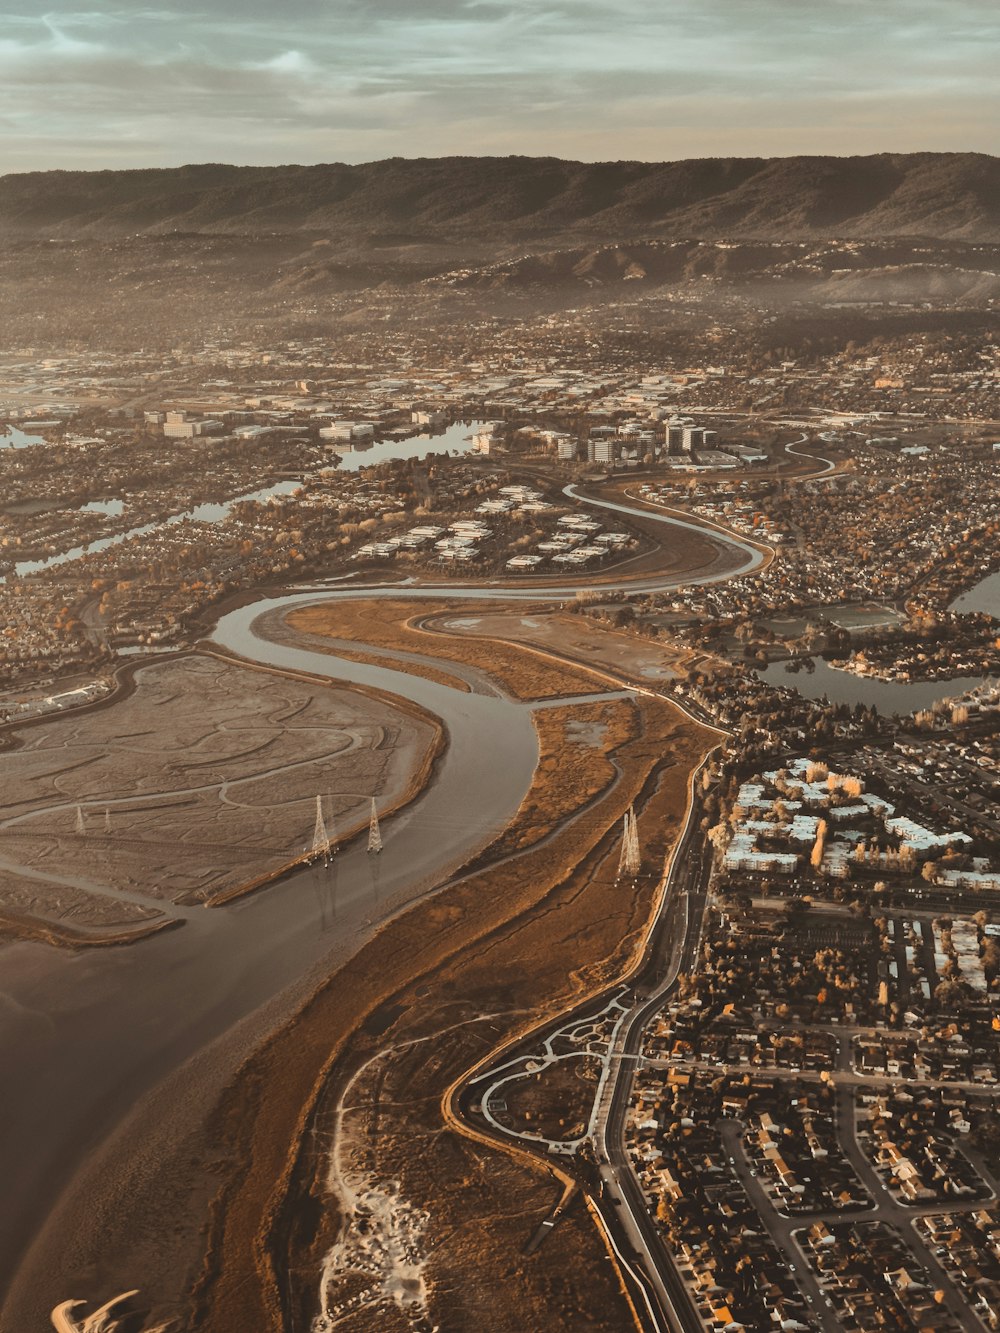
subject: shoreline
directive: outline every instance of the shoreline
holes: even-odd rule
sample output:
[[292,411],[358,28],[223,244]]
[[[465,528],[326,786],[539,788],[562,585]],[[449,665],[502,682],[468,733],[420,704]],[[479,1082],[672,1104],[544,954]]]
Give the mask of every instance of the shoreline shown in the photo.
[[120,948],[139,943],[165,931],[181,927],[185,923],[177,918],[148,923],[130,931],[115,930],[102,933],[95,931],[83,933],[57,923],[13,913],[5,909],[0,909],[0,950],[4,943],[24,942],[39,943],[75,953],[80,953],[92,949]]

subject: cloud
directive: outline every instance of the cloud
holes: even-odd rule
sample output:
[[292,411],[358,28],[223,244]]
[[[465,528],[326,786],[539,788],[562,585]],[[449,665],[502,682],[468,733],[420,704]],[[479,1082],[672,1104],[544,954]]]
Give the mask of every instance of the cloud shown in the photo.
[[24,7],[0,18],[0,77],[8,91],[0,169],[93,162],[113,165],[141,148],[150,164],[209,159],[281,161],[478,151],[552,153],[589,158],[934,148],[996,148],[990,128],[1000,117],[995,71],[1000,50],[1000,12],[991,0],[881,0],[703,0],[475,0],[285,0],[203,0],[189,12],[169,8],[81,7],[78,0],[53,0],[43,16]]

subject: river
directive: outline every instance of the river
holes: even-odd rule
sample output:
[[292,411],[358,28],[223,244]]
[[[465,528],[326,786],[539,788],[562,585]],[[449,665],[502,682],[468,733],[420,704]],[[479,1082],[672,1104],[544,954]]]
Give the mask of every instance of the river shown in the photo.
[[[215,1063],[217,1079],[226,1075],[234,1033],[252,1044],[271,1031],[314,982],[357,948],[382,920],[440,883],[512,818],[531,780],[537,749],[530,708],[492,693],[465,693],[395,669],[361,664],[263,639],[254,627],[261,615],[339,596],[503,598],[543,602],[570,597],[585,583],[485,588],[447,584],[428,587],[413,584],[375,589],[329,588],[264,599],[222,617],[213,635],[219,644],[265,664],[302,670],[409,698],[443,719],[450,741],[434,782],[415,802],[383,824],[385,851],[373,860],[359,840],[337,855],[334,874],[319,867],[300,870],[267,890],[217,910],[192,910],[183,926],[132,948],[68,954],[36,944],[14,944],[0,950],[0,1067],[3,1071],[3,1133],[0,1137],[0,1284],[9,1288],[0,1319],[1,1333],[24,1333],[36,1326],[23,1312],[48,1308],[68,1294],[44,1261],[59,1252],[68,1213],[98,1182],[102,1150],[110,1152],[136,1104],[148,1139],[189,1096],[183,1071]],[[757,548],[716,531],[710,535],[721,553],[700,575],[642,576],[617,585],[630,592],[664,590],[728,579],[758,568],[765,558]],[[781,676],[799,689],[820,681],[831,698],[831,677],[868,701],[876,683],[820,668],[815,675]],[[613,502],[590,499],[595,506],[706,534],[701,526]]]
[[[223,909],[191,911],[183,927],[127,949],[87,952],[75,957],[40,945],[18,943],[3,949],[0,1003],[4,1133],[0,1138],[0,1178],[4,1183],[0,1220],[0,1272],[9,1279],[12,1265],[65,1191],[85,1185],[74,1177],[88,1149],[104,1139],[153,1085],[289,988],[302,992],[307,978],[327,973],[372,933],[375,924],[440,881],[490,841],[515,813],[533,774],[538,749],[529,707],[486,693],[467,693],[387,668],[344,662],[326,653],[265,642],[254,634],[251,623],[263,612],[331,597],[328,592],[312,598],[290,597],[259,602],[225,616],[214,633],[217,643],[270,665],[298,669],[403,695],[442,718],[450,741],[435,780],[415,802],[383,823],[385,849],[377,859],[368,856],[362,839],[340,851],[331,872],[317,866],[296,872],[278,884]],[[0,1323],[4,1333],[24,1333],[25,1326],[7,1322],[35,1302],[50,1306],[70,1293],[47,1286],[45,1272],[36,1271],[29,1255]]]
[[[15,576],[22,578],[72,562],[87,555],[96,553],[135,538],[145,536],[165,527],[175,526],[187,521],[213,523],[221,521],[227,518],[236,504],[250,502],[265,502],[270,499],[289,495],[299,488],[301,482],[290,480],[276,483],[271,486],[243,494],[225,502],[206,502],[162,520],[143,524],[57,553],[42,559],[17,562],[14,567]],[[93,501],[81,507],[81,512],[99,512],[109,516],[119,515],[125,510],[121,500]]]
[[[542,601],[572,597],[584,583],[556,587],[485,588],[447,584],[368,589],[335,587],[261,600],[222,617],[213,636],[220,645],[266,665],[303,670],[405,697],[442,718],[449,741],[432,786],[383,825],[385,852],[374,861],[358,840],[336,857],[336,882],[321,868],[309,868],[226,908],[193,911],[181,927],[129,948],[69,954],[36,944],[12,944],[0,950],[0,1055],[4,1081],[0,1169],[5,1205],[0,1217],[0,1289],[11,1283],[0,1319],[0,1333],[25,1333],[24,1313],[69,1296],[50,1267],[65,1216],[96,1183],[95,1149],[109,1145],[143,1095],[156,1088],[156,1121],[185,1096],[179,1073],[235,1032],[259,1041],[319,979],[365,940],[379,921],[442,882],[511,820],[527,791],[538,752],[529,706],[499,697],[484,679],[484,693],[464,693],[418,676],[267,641],[254,628],[266,614],[337,597],[482,597]],[[621,581],[620,587],[636,593],[729,578],[763,564],[760,549],[713,531],[718,557],[702,576],[655,576]],[[705,534],[698,525],[599,499],[590,504]]]
[[[361,664],[263,639],[253,628],[262,615],[340,596],[511,598],[545,601],[572,596],[582,583],[557,587],[387,586],[372,590],[333,588],[261,600],[223,616],[213,634],[217,643],[267,665],[299,669],[408,698],[443,719],[450,740],[433,784],[411,805],[384,823],[385,852],[374,861],[359,840],[338,854],[335,881],[321,867],[300,870],[279,884],[222,909],[192,911],[182,927],[127,949],[84,952],[78,956],[23,942],[0,949],[0,1066],[3,1070],[3,1133],[0,1137],[0,1284],[11,1284],[0,1318],[1,1333],[24,1333],[33,1325],[24,1315],[76,1293],[62,1289],[48,1262],[57,1253],[66,1215],[97,1182],[95,1149],[110,1143],[138,1102],[155,1089],[155,1108],[146,1114],[150,1133],[189,1095],[181,1077],[186,1063],[207,1057],[236,1032],[258,1041],[292,1009],[295,1000],[368,937],[379,922],[440,883],[513,817],[530,783],[538,750],[529,707],[491,694],[466,693],[390,668]],[[764,556],[746,543],[713,532],[712,541],[724,552],[704,574],[623,580],[620,586],[632,592],[714,581],[757,568]],[[697,525],[608,502],[593,504],[704,533]]]
[[[380,921],[444,880],[513,816],[529,784],[537,752],[529,708],[486,692],[469,694],[390,668],[360,664],[262,639],[253,627],[260,615],[338,596],[493,598],[544,601],[572,596],[581,584],[569,583],[557,587],[385,586],[378,590],[333,587],[258,601],[224,616],[214,633],[217,643],[265,664],[293,668],[402,695],[442,717],[450,742],[433,785],[405,810],[384,822],[385,852],[375,861],[359,841],[339,853],[334,874],[317,867],[299,871],[271,888],[223,909],[192,911],[183,927],[131,948],[70,955],[38,945],[14,944],[0,951],[0,1057],[3,1065],[3,1134],[0,1138],[0,1282],[13,1281],[0,1323],[4,1333],[26,1333],[18,1312],[73,1294],[51,1285],[52,1275],[36,1267],[58,1239],[62,1210],[93,1183],[87,1156],[110,1141],[139,1100],[156,1088],[157,1118],[182,1096],[177,1081],[187,1062],[206,1057],[234,1032],[256,1041],[290,1009],[296,997],[358,947]],[[819,664],[815,675],[788,675],[776,664],[781,683],[854,702],[906,697],[909,708],[924,706],[912,691],[954,692],[962,682],[905,687],[860,679]],[[747,543],[712,534],[726,552],[698,576],[643,577],[621,581],[622,589],[638,592],[711,582],[748,572],[762,564],[762,553]],[[591,500],[594,505],[705,533],[700,526],[605,501]]]

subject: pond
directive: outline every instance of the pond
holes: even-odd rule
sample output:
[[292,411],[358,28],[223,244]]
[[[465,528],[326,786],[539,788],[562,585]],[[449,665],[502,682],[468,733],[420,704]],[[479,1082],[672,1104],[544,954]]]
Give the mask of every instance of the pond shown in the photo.
[[42,436],[30,435],[12,425],[8,425],[5,431],[0,432],[0,450],[7,449],[22,449],[38,445],[46,444],[47,442]]
[[780,660],[756,672],[758,678],[769,684],[794,688],[805,697],[818,701],[825,697],[832,703],[845,703],[852,707],[857,703],[874,707],[885,716],[896,714],[901,716],[930,707],[939,700],[954,697],[981,684],[981,677],[957,677],[949,680],[927,681],[882,681],[834,668],[821,657],[806,658],[807,664],[798,670],[789,669],[793,664]]
[[[873,706],[884,716],[895,714],[902,716],[930,707],[939,700],[955,697],[982,684],[982,677],[963,676],[938,681],[884,681],[833,668],[822,657],[811,657],[800,670],[790,669],[787,662],[776,662],[756,673],[760,679],[772,685],[792,687],[805,697],[816,700],[826,697],[830,702]],[[963,613],[984,612],[1000,620],[1000,571],[987,575],[951,603],[948,609]],[[897,614],[885,608],[877,608],[890,616]],[[847,623],[842,616],[837,623]]]
[[971,613],[982,612],[1000,620],[1000,572],[994,572],[986,576],[970,589],[955,599],[950,605],[949,609],[958,612]]
[[487,423],[478,421],[455,423],[440,433],[416,435],[402,440],[389,440],[379,443],[357,442],[343,445],[343,453],[338,445],[333,446],[341,459],[339,471],[353,471],[398,459],[422,459],[428,454],[440,454],[447,452],[453,455],[468,454],[472,449],[471,435]]

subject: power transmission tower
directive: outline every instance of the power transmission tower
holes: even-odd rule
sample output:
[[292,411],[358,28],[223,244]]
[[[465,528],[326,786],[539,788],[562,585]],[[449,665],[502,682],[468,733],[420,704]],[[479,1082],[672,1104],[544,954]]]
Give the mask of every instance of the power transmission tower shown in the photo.
[[629,847],[630,821],[627,812],[623,819],[623,827],[621,847],[618,868],[616,876],[616,882],[621,879],[622,875],[627,872],[627,867]]
[[371,811],[369,835],[367,849],[368,853],[380,853],[383,848],[383,845],[378,818],[375,798],[373,797],[371,803]]
[[85,820],[83,810],[81,805],[77,805],[76,810],[75,832],[78,834],[85,834],[86,830]]
[[637,820],[633,809],[631,806],[628,813],[628,849],[626,861],[626,869],[633,877],[639,873],[641,866],[641,856]]
[[641,867],[641,857],[637,821],[631,805],[623,820],[623,830],[621,850],[617,875],[615,879],[620,879],[623,874],[633,878],[638,874]]
[[106,806],[104,814],[104,829],[106,833],[111,833],[111,822],[110,809]]
[[322,857],[325,865],[329,864],[332,856],[337,850],[333,835],[328,829],[324,818],[321,795],[316,796],[316,813],[310,859],[317,859]]

